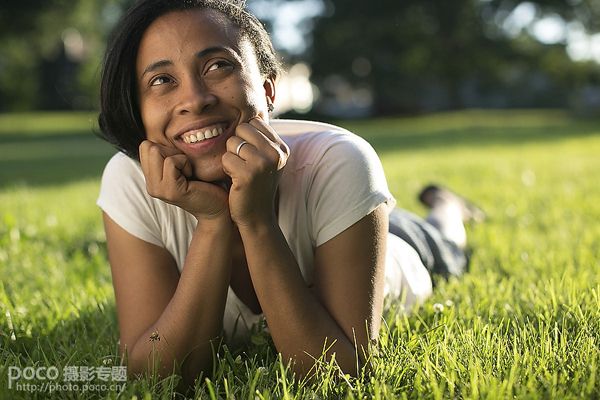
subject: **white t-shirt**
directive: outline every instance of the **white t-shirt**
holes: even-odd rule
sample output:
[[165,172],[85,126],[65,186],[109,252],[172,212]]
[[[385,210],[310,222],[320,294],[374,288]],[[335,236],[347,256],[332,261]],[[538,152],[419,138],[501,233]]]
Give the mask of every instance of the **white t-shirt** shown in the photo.
[[[381,162],[372,147],[362,138],[336,126],[306,121],[273,120],[269,123],[290,147],[290,156],[279,180],[279,225],[297,261],[306,284],[312,284],[315,249],[363,218],[384,202],[391,212],[396,202],[388,189]],[[100,193],[97,203],[115,222],[132,235],[169,250],[181,272],[196,223],[194,216],[180,208],[151,197],[146,190],[144,177],[139,163],[118,152],[108,163],[103,174]],[[390,235],[386,264],[386,292],[394,296],[405,296],[404,302],[408,304],[428,296],[431,291],[431,281],[428,273],[413,249],[397,237]],[[229,287],[224,319],[224,330],[229,335],[242,334],[262,317],[252,313]]]

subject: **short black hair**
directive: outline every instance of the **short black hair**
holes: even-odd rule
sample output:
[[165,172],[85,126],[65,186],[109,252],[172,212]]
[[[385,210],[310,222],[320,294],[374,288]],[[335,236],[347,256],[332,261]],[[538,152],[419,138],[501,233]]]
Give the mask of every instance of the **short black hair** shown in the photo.
[[140,113],[137,95],[136,64],[137,55],[142,36],[151,23],[161,16],[170,12],[197,9],[210,9],[220,12],[239,28],[242,36],[251,43],[258,61],[259,71],[266,77],[276,79],[282,72],[281,64],[275,52],[269,36],[261,22],[245,8],[245,1],[225,0],[141,0],[128,10],[115,29],[108,45],[103,62],[100,91],[99,136],[132,158],[139,160],[139,146],[146,137]]

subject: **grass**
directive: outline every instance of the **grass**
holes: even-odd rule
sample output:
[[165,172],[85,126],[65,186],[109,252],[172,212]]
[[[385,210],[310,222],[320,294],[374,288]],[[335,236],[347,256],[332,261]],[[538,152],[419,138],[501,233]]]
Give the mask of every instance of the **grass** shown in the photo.
[[[470,111],[404,119],[389,119],[340,123],[367,138],[381,155],[390,186],[401,207],[423,213],[414,197],[421,185],[432,181],[441,182],[472,198],[490,214],[490,222],[468,229],[475,250],[470,273],[459,280],[440,282],[432,298],[409,315],[399,313],[392,304],[384,316],[379,353],[372,359],[373,373],[362,379],[339,378],[332,366],[322,364],[314,382],[297,381],[277,358],[266,334],[257,330],[248,348],[221,350],[212,378],[202,378],[195,389],[197,398],[285,398],[314,399],[337,398],[600,398],[600,174],[600,121],[579,120],[557,111],[503,112]],[[9,367],[118,366],[117,343],[118,337],[114,301],[99,210],[94,206],[101,169],[113,150],[91,135],[93,116],[85,114],[53,115],[0,115],[0,399],[53,398],[173,398],[176,376],[160,381],[153,377],[126,384],[122,390],[55,391],[52,395],[7,389]]]

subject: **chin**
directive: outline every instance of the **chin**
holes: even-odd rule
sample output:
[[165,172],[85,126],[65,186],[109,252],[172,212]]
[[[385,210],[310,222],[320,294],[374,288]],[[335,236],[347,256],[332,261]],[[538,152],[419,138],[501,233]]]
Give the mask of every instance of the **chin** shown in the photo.
[[221,168],[203,168],[200,166],[196,166],[194,169],[194,178],[201,181],[207,182],[211,182],[222,181],[228,179],[228,177]]

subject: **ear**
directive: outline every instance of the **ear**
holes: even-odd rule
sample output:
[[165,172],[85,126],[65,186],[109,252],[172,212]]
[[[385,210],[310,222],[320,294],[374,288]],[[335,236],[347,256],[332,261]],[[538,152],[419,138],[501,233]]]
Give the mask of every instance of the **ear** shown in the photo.
[[265,94],[270,100],[272,104],[275,102],[276,92],[275,78],[271,77],[267,77],[263,84],[263,86],[265,90]]

